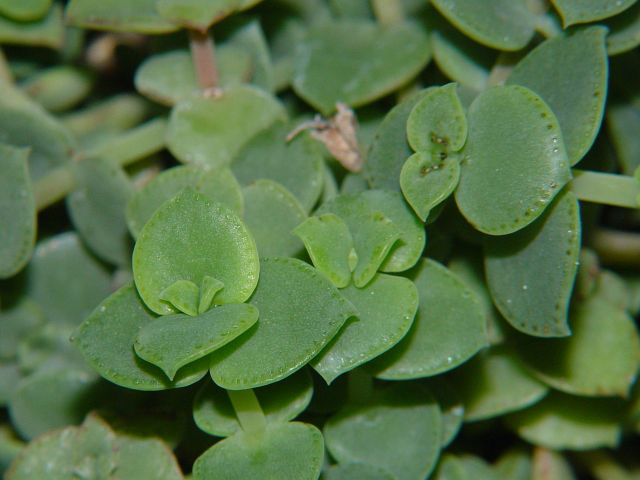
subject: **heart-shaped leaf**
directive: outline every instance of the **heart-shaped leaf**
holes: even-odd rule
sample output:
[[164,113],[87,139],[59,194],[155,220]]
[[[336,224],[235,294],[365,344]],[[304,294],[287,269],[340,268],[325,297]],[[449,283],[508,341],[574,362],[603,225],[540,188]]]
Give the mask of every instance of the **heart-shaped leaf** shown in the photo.
[[286,478],[301,480],[314,480],[318,478],[324,457],[323,441],[322,434],[312,425],[296,422],[280,424],[267,424],[265,431],[259,437],[240,432],[217,443],[196,459],[193,468],[193,480],[207,480],[223,471],[226,480],[242,480],[253,479],[276,480]]
[[0,278],[7,278],[12,276],[23,268],[30,259],[34,249],[36,230],[36,210],[34,196],[28,169],[29,150],[0,143],[0,160],[2,164],[2,174],[0,178],[0,217],[4,226],[0,230],[0,243],[3,247],[0,256]]
[[570,164],[574,165],[582,159],[591,146],[599,130],[603,116],[607,90],[608,74],[607,54],[605,47],[606,28],[599,26],[592,26],[553,37],[543,42],[518,63],[507,80],[508,84],[525,86],[541,97],[551,108],[557,119],[562,131],[562,138],[566,146]]
[[[259,387],[287,377],[302,367],[321,350],[335,335],[348,318],[358,314],[354,308],[326,278],[302,261],[285,258],[262,259],[260,270],[260,281],[249,302],[258,308],[260,315],[258,323],[235,341],[214,352],[211,357],[211,375],[214,381],[223,388],[235,390]],[[279,351],[278,355],[272,355],[273,351]]]
[[407,120],[407,138],[410,145],[416,152],[457,152],[464,146],[467,134],[467,122],[465,113],[456,91],[457,85],[452,83],[431,90],[422,97],[413,108]]
[[169,381],[161,369],[140,359],[135,353],[133,346],[139,331],[156,320],[156,316],[148,310],[138,295],[134,286],[128,285],[109,296],[73,333],[71,340],[81,352],[88,364],[106,379],[120,386],[137,390],[158,390],[189,385],[198,381],[207,373],[208,359],[191,364],[179,371],[173,381]]
[[285,257],[293,257],[304,248],[299,238],[292,233],[293,229],[307,218],[306,212],[295,197],[282,186],[270,180],[259,180],[242,189],[245,206],[244,220],[255,239],[260,257],[280,256]]
[[614,2],[604,2],[600,0],[581,0],[577,1],[563,0],[551,0],[555,7],[559,12],[562,17],[564,27],[579,23],[587,23],[613,16],[629,8],[634,4],[636,0],[617,0]]
[[159,15],[156,9],[157,0],[137,0],[133,2],[126,0],[107,0],[97,3],[92,0],[71,0],[68,4],[65,12],[67,23],[74,26],[92,29],[122,31],[130,31],[145,34],[156,34],[167,33],[177,30],[178,26]]
[[140,233],[133,254],[133,269],[136,286],[143,300],[154,311],[160,314],[175,313],[177,309],[160,298],[161,292],[179,280],[188,280],[201,287],[205,275],[223,282],[224,287],[216,296],[214,303],[218,305],[244,301],[251,295],[258,281],[259,263],[255,243],[246,226],[231,210],[188,188],[157,209]]
[[360,313],[355,321],[347,323],[340,332],[319,355],[311,361],[311,365],[329,384],[337,377],[374,358],[394,346],[406,333],[410,327],[418,307],[418,294],[415,287],[409,279],[382,274],[377,274],[367,286],[361,289],[352,285],[341,290],[341,294],[354,305]]
[[180,102],[172,109],[167,130],[167,147],[182,163],[195,163],[212,167],[230,164],[234,157],[250,138],[268,127],[277,120],[284,120],[286,116],[283,106],[275,97],[257,88],[246,85],[235,85],[221,91],[220,96],[194,98]]
[[141,328],[136,337],[134,345],[137,355],[149,362],[161,368],[172,381],[180,368],[205,356],[233,340],[253,325],[258,319],[258,311],[254,306],[240,303],[218,306],[197,316],[192,316],[181,314],[163,316]]
[[481,305],[474,292],[470,289],[444,266],[430,259],[423,259],[409,274],[419,293],[419,308],[410,330],[400,343],[370,364],[378,378],[395,380],[420,378],[437,374],[454,368],[468,359],[488,344],[485,319]]
[[509,236],[485,238],[485,264],[487,283],[496,306],[511,325],[526,334],[540,336],[568,336],[570,332],[567,322],[567,311],[578,263],[581,227],[578,201],[571,192],[565,191],[557,197],[540,218],[526,228]]
[[514,51],[524,48],[533,36],[535,15],[528,11],[525,0],[491,0],[487,3],[481,3],[474,0],[433,0],[433,4],[443,16],[462,32],[481,44],[500,50]]
[[355,107],[371,102],[397,89],[417,74],[430,60],[430,49],[428,39],[422,30],[414,24],[402,23],[384,28],[371,21],[363,20],[343,20],[331,22],[323,22],[311,28],[306,39],[296,52],[293,86],[297,94],[323,113],[328,114],[335,109],[335,103],[340,102]]
[[[304,369],[276,383],[253,389],[265,417],[267,423],[284,423],[296,417],[309,405],[313,392],[313,385],[308,370]],[[212,435],[225,436],[233,435],[241,430],[236,414],[226,391],[211,382],[207,382],[195,396],[193,416],[197,426],[202,430]]]
[[486,90],[475,99],[469,110],[469,134],[467,143],[461,153],[463,157],[459,184],[455,194],[456,201],[461,212],[476,229],[492,235],[503,235],[517,231],[535,220],[570,177],[567,157],[559,125],[549,107],[533,91],[517,86],[501,86]]
[[[436,402],[426,391],[415,386],[393,386],[395,388],[376,393],[375,401],[369,404],[348,406],[329,419],[324,428],[324,432],[327,449],[339,463],[362,463],[381,468],[391,473],[399,480],[413,480],[426,478],[434,467],[440,451],[441,425],[440,411]],[[388,449],[390,444],[394,445],[394,449]]]

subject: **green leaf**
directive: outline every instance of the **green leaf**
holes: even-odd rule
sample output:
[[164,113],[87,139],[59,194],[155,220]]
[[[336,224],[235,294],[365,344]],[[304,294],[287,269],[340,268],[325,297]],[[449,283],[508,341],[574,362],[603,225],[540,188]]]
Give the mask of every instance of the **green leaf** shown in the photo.
[[345,464],[336,464],[323,471],[320,480],[395,480],[395,477],[389,473],[384,469],[361,463],[347,463]]
[[581,230],[578,200],[569,190],[558,195],[540,218],[526,228],[509,236],[485,238],[485,264],[487,283],[496,306],[513,327],[529,335],[544,336],[566,336],[571,333],[567,323],[567,311],[578,264]]
[[65,32],[62,7],[58,3],[54,3],[45,16],[39,19],[27,22],[19,21],[0,16],[0,43],[7,44],[11,44],[48,47],[54,49],[59,49],[63,47],[65,40]]
[[173,167],[162,172],[134,194],[127,206],[125,211],[129,228],[133,235],[137,237],[144,226],[158,208],[166,201],[172,198],[184,188],[189,187],[228,207],[238,215],[242,215],[244,208],[244,202],[239,184],[229,169],[225,167],[206,169],[198,165],[190,165]]
[[130,263],[132,245],[127,226],[124,209],[133,193],[133,186],[124,171],[114,162],[106,158],[97,157],[86,159],[76,165],[77,188],[68,195],[66,200],[69,213],[76,230],[83,240],[100,258],[117,265],[125,266]]
[[458,458],[466,472],[469,479],[478,480],[502,480],[498,474],[487,461],[477,456],[470,454],[461,454]]
[[433,89],[429,88],[420,91],[392,108],[387,114],[378,128],[370,147],[363,171],[372,188],[394,190],[400,190],[399,180],[402,167],[406,160],[413,152],[408,143],[406,136],[406,123],[411,112],[415,105]]
[[[211,357],[211,375],[214,381],[223,388],[235,390],[253,388],[269,384],[289,376],[307,363],[333,338],[347,319],[358,314],[354,308],[326,278],[302,261],[284,258],[274,258],[261,260],[259,283],[249,302],[258,308],[260,315],[258,323],[237,340],[214,352]],[[278,351],[278,355],[273,355],[273,351]]]
[[52,4],[52,0],[4,0],[0,6],[0,14],[19,21],[32,21],[37,20],[46,15]]
[[411,23],[402,23],[384,28],[372,21],[362,20],[342,20],[321,23],[310,28],[306,41],[299,46],[296,54],[293,87],[299,96],[326,115],[334,110],[336,102],[342,102],[352,107],[361,106],[392,92],[407,82],[423,69],[430,59],[430,50],[428,38],[418,26]]
[[285,257],[293,257],[304,248],[299,238],[292,233],[293,229],[307,218],[307,214],[296,198],[282,186],[270,180],[259,180],[243,188],[245,208],[244,220],[255,239],[260,257],[280,256]]
[[574,396],[556,392],[552,392],[544,399],[532,407],[522,411],[511,414],[506,417],[507,424],[521,437],[531,443],[556,450],[587,450],[603,447],[616,447],[619,441],[621,433],[620,421],[624,411],[624,403],[618,399],[597,399]]
[[474,0],[433,0],[433,4],[443,16],[462,32],[474,40],[486,46],[500,50],[514,51],[519,50],[526,46],[534,34],[534,15],[526,9],[526,0],[490,0],[486,3],[481,3]]
[[454,368],[467,360],[488,344],[485,319],[481,305],[474,292],[470,289],[444,266],[430,259],[424,259],[408,274],[419,292],[419,308],[410,331],[398,345],[371,363],[377,377],[390,380],[411,379],[431,376]]
[[23,296],[14,303],[3,305],[3,309],[0,312],[0,360],[11,360],[15,358],[17,354],[19,344],[31,333],[35,331],[45,323],[45,315],[41,308],[33,301],[25,296]]
[[256,134],[265,129],[278,120],[284,120],[286,115],[283,107],[277,99],[264,91],[245,85],[236,85],[223,90],[219,96],[195,98],[178,103],[171,111],[167,132],[167,147],[182,163],[194,163],[211,167],[229,165],[240,149]]
[[543,42],[518,63],[507,80],[508,84],[525,86],[533,91],[547,103],[557,118],[571,165],[578,163],[591,147],[599,130],[603,116],[606,99],[608,76],[608,66],[605,46],[606,28],[599,26],[591,26],[553,37]]
[[191,364],[179,371],[173,381],[169,381],[161,369],[140,359],[135,353],[133,346],[139,331],[157,319],[145,306],[132,285],[128,285],[115,292],[105,300],[100,305],[73,333],[71,340],[80,351],[89,365],[106,379],[120,386],[137,390],[159,390],[190,385],[201,379],[206,373],[208,366],[208,359]]
[[554,480],[575,480],[575,476],[572,471],[570,463],[561,453],[539,447],[534,450],[532,461],[532,470],[528,479],[535,480],[545,480],[550,478]]
[[476,98],[469,110],[469,135],[467,143],[461,152],[463,156],[460,180],[455,196],[460,211],[477,230],[493,235],[503,235],[517,231],[530,223],[542,213],[547,205],[571,177],[561,131],[552,111],[536,94],[525,88],[517,86],[502,86],[486,90]]
[[629,390],[635,379],[640,363],[640,338],[632,318],[626,313],[597,297],[593,298],[576,306],[569,316],[573,334],[565,339],[539,339],[515,337],[518,353],[535,376],[554,388],[573,394],[602,396],[613,395],[627,396]]
[[25,293],[36,301],[44,311],[49,321],[59,325],[77,326],[110,291],[110,275],[106,268],[86,251],[75,234],[70,232],[57,235],[38,243],[31,261],[26,270]]
[[640,139],[637,135],[637,132],[640,127],[640,109],[631,102],[629,103],[611,103],[607,105],[606,120],[607,131],[611,139],[616,155],[616,159],[622,173],[626,175],[633,175],[635,170],[640,164]]
[[640,4],[636,3],[634,5],[616,16],[608,19],[604,24],[609,28],[609,32],[606,38],[607,53],[609,56],[616,55],[629,51],[636,47],[640,44]]
[[361,289],[351,285],[339,292],[353,304],[360,313],[355,321],[347,323],[335,338],[311,361],[311,365],[329,384],[337,377],[376,357],[391,348],[404,337],[411,325],[418,307],[418,293],[411,281],[405,278],[381,274],[377,274],[367,286]]
[[[311,378],[306,370],[302,370],[280,381],[254,390],[257,399],[268,423],[284,423],[294,418],[305,410],[311,400],[313,389]],[[233,435],[241,430],[237,417],[226,391],[218,387],[211,382],[207,382],[197,393],[194,402],[193,416],[197,426],[202,430],[210,434],[224,437]]]
[[[197,80],[193,60],[188,50],[175,50],[168,52],[160,53],[149,57],[141,63],[135,73],[134,82],[136,89],[142,94],[155,101],[170,106],[201,94]],[[216,60],[219,71],[219,85],[224,86],[250,80],[252,67],[250,55],[246,51],[231,45],[223,44],[216,47]]]
[[177,30],[178,26],[160,16],[156,10],[157,0],[137,0],[133,2],[126,0],[107,0],[96,3],[92,0],[71,0],[66,7],[66,20],[69,25],[91,29],[118,31],[128,31],[145,34],[158,34],[167,33]]
[[295,136],[291,141],[287,142],[286,138],[288,131],[286,124],[277,121],[273,126],[253,137],[238,154],[231,165],[231,169],[242,185],[247,185],[257,180],[268,179],[276,182],[282,185],[298,199],[306,212],[310,211],[318,200],[322,192],[324,184],[323,161],[323,147],[319,142],[311,138],[309,134],[303,133]]
[[[159,299],[170,304],[179,311],[191,316],[197,316],[199,308],[199,301],[201,296],[200,287],[191,281],[185,280],[178,280],[159,293]],[[203,285],[207,279],[212,277],[205,276],[203,279]],[[223,286],[222,282],[217,281],[219,286]]]
[[[252,67],[251,78],[251,83],[267,92],[274,93],[275,82],[274,73],[274,68],[271,58],[270,48],[259,20],[254,19],[234,30],[227,39],[229,45],[241,48],[244,51],[249,53]],[[252,3],[257,3],[263,0],[246,0],[244,9],[250,7]]]
[[30,376],[21,381],[11,396],[8,406],[9,413],[12,424],[24,439],[31,440],[45,432],[72,424],[79,423],[93,406],[99,397],[98,384],[96,376],[86,371],[72,368],[44,371]]
[[180,368],[205,356],[233,340],[253,325],[258,319],[258,311],[254,306],[240,303],[219,306],[194,317],[182,314],[169,315],[159,318],[140,329],[136,337],[134,344],[137,355],[143,359],[161,368],[172,381]]
[[88,73],[76,67],[65,65],[59,65],[35,73],[20,84],[20,88],[48,111],[59,112],[72,108],[86,99],[92,87],[92,81]]
[[[6,361],[2,360],[0,363],[0,406],[6,407],[11,397],[25,375],[20,366],[16,361]],[[2,469],[2,462],[3,458],[1,445],[0,447],[0,472]]]
[[0,243],[3,247],[0,253],[0,278],[7,278],[12,276],[22,269],[30,259],[34,248],[36,232],[36,210],[34,196],[28,166],[29,149],[19,148],[0,143],[0,160],[2,164],[2,174],[0,178],[0,217],[3,225],[0,231]]
[[363,287],[371,280],[389,253],[396,240],[400,238],[401,230],[391,219],[381,212],[372,208],[364,195],[366,191],[359,194],[342,194],[325,203],[317,210],[315,214],[333,213],[342,219],[349,227],[358,261],[353,272],[353,280],[356,287]]
[[465,412],[465,408],[462,402],[462,398],[458,393],[455,384],[451,382],[449,376],[438,375],[424,380],[422,383],[435,398],[439,405],[441,412],[442,425],[441,432],[441,447],[444,448],[450,444],[456,437],[459,432],[463,422]]
[[[532,468],[532,462],[530,453],[523,448],[514,447],[508,450],[499,457],[494,464],[494,468],[503,480],[531,480]],[[544,479],[536,479],[540,480]]]
[[[386,470],[399,480],[414,480],[426,478],[434,467],[440,451],[441,425],[440,411],[438,405],[426,391],[415,386],[396,386],[377,393],[370,404],[348,406],[329,419],[324,428],[324,435],[327,448],[333,457],[340,463],[362,463]],[[389,445],[395,446],[390,450]]]
[[474,421],[488,419],[530,406],[538,401],[548,393],[548,388],[525,371],[514,354],[507,348],[503,346],[496,346],[482,353],[452,372],[452,379],[460,397],[465,403],[465,421]]
[[352,238],[347,225],[337,216],[331,213],[327,213],[318,216],[310,217],[296,227],[293,231],[303,242],[308,253],[316,269],[330,280],[337,288],[343,288],[350,284],[352,269],[349,262],[350,258],[356,258]]
[[157,0],[156,7],[159,14],[164,18],[184,28],[198,30],[202,32],[206,32],[212,24],[216,23],[223,19],[237,9],[238,5],[242,3],[242,0]]
[[251,435],[240,432],[217,443],[196,459],[193,468],[193,480],[207,480],[223,472],[225,480],[245,480],[249,479],[278,480],[285,478],[300,480],[314,480],[318,478],[322,464],[324,455],[322,434],[312,425],[296,422],[280,424],[268,424],[264,432],[258,436]]
[[432,209],[448,198],[458,185],[460,174],[459,158],[457,154],[449,154],[445,152],[437,152],[421,151],[409,157],[405,163],[400,174],[400,183],[404,197],[419,217],[425,221]]
[[69,342],[69,336],[73,328],[69,326],[52,323],[47,323],[40,328],[34,330],[18,344],[17,355],[17,362],[22,373],[26,375],[38,372],[66,369],[83,370],[91,374],[91,369],[85,365],[80,354]]
[[122,436],[118,436],[116,441],[117,453],[116,459],[118,466],[114,473],[114,480],[128,480],[132,479],[141,480],[183,480],[183,476],[176,458],[171,450],[166,444],[155,438],[138,438]]
[[447,452],[441,456],[435,473],[434,474],[434,480],[471,480],[465,467],[459,457]]
[[458,85],[452,83],[432,89],[421,98],[412,109],[407,120],[407,138],[410,145],[416,152],[455,152],[460,150],[464,145],[467,135],[467,122],[464,110],[456,91]]
[[222,281],[224,288],[216,296],[214,303],[218,305],[245,301],[252,293],[258,281],[259,265],[255,242],[243,222],[228,208],[191,189],[186,189],[157,209],[140,233],[133,254],[133,271],[136,285],[141,297],[152,310],[160,314],[175,313],[175,308],[160,299],[161,292],[178,280],[188,280],[201,287],[205,275]]
[[637,0],[617,0],[613,2],[598,0],[551,0],[563,19],[563,24],[564,28],[579,23],[588,23],[592,22],[613,16],[631,7]]

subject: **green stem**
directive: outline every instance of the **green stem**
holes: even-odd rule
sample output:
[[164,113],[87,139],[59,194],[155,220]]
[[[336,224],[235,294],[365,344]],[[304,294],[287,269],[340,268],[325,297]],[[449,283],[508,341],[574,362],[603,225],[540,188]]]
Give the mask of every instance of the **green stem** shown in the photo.
[[592,233],[589,239],[590,246],[596,251],[600,260],[604,265],[628,268],[636,268],[640,267],[640,234],[606,229],[598,229]]
[[554,37],[562,33],[562,27],[559,23],[557,17],[556,17],[550,13],[545,13],[536,17],[535,26],[535,30],[546,38]]
[[264,414],[255,394],[251,388],[247,390],[227,390],[227,393],[234,409],[242,429],[249,434],[257,433],[263,431],[266,426],[266,420]]
[[5,81],[9,83],[13,83],[14,81],[13,75],[10,68],[3,51],[0,48],[0,79]]
[[162,118],[157,118],[147,122],[124,133],[112,140],[87,151],[82,152],[77,155],[75,160],[80,161],[85,158],[89,157],[102,156],[112,159],[123,167],[148,156],[161,150],[165,147],[165,140],[166,120]]
[[513,70],[520,57],[517,53],[509,52],[501,52],[498,56],[489,74],[489,77],[487,81],[487,87],[502,85]]
[[580,200],[608,205],[630,208],[636,209],[640,207],[638,203],[638,196],[640,193],[640,188],[636,179],[631,176],[578,170],[574,168],[572,171],[574,178],[569,184],[569,188]]
[[359,368],[356,368],[348,373],[348,398],[350,402],[359,404],[366,403],[373,396],[373,379],[371,375]]
[[374,15],[379,24],[386,27],[402,23],[404,20],[404,12],[402,2],[401,0],[371,0],[371,4]]
[[61,200],[70,192],[75,188],[77,180],[72,165],[65,165],[55,169],[42,178],[35,182],[34,187],[34,193],[36,208],[38,212],[49,206]]
[[633,476],[622,467],[608,454],[604,451],[598,450],[581,453],[576,453],[575,455],[583,465],[585,465],[587,469],[596,480],[632,480]]
[[196,30],[190,30],[189,33],[191,54],[196,72],[196,74],[200,88],[204,90],[216,87],[219,82],[214,44],[212,37],[208,32],[203,32]]

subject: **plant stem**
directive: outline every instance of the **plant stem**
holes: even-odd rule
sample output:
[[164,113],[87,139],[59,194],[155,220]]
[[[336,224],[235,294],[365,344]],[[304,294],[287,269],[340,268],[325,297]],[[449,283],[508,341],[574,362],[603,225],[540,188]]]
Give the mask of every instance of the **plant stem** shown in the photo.
[[242,428],[246,433],[251,434],[260,432],[264,430],[266,426],[266,420],[264,414],[255,394],[252,388],[247,390],[226,390],[240,424]]
[[574,178],[569,184],[569,188],[580,200],[608,205],[630,208],[640,208],[637,198],[640,193],[640,188],[635,178],[631,176],[578,170],[574,168],[572,171]]
[[386,27],[398,24],[404,22],[404,12],[402,2],[401,0],[371,0],[371,4],[374,15],[380,25]]
[[540,15],[536,18],[535,25],[535,30],[546,38],[554,37],[562,33],[562,26],[558,22],[557,18],[550,13],[545,13]]
[[14,81],[13,75],[11,71],[3,51],[0,48],[0,79],[5,81],[9,83],[13,83]]
[[199,85],[203,90],[215,87],[219,84],[214,44],[212,38],[208,32],[203,32],[195,30],[189,30],[190,46],[191,53]]
[[64,165],[53,170],[47,175],[35,182],[33,187],[36,207],[36,211],[40,211],[49,206],[61,200],[70,192],[75,188],[77,180],[72,165]]
[[590,237],[590,244],[597,253],[602,263],[609,266],[615,266],[627,268],[636,268],[640,267],[640,234],[606,229],[599,229],[594,231]]
[[360,368],[356,368],[348,373],[348,398],[351,403],[360,403],[358,404],[366,403],[373,395],[373,377]]
[[156,118],[125,132],[119,136],[105,144],[100,145],[87,151],[81,152],[75,157],[75,161],[80,161],[85,158],[89,157],[102,156],[110,158],[118,164],[123,167],[148,156],[161,150],[165,147],[165,140],[166,120],[163,118]]
[[489,74],[487,82],[487,87],[490,87],[504,84],[504,83],[514,68],[520,57],[517,53],[509,52],[501,52],[498,56]]

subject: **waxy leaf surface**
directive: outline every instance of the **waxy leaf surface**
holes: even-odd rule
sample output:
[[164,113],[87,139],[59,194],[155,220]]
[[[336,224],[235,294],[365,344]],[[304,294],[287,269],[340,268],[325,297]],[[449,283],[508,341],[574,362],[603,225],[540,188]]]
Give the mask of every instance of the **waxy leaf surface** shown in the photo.
[[361,106],[394,91],[416,75],[430,60],[430,50],[428,38],[418,26],[408,23],[402,23],[384,28],[371,21],[363,20],[344,20],[330,23],[324,22],[311,28],[305,41],[299,45],[296,55],[293,86],[297,94],[324,114],[334,111],[336,102],[342,102],[352,107]]
[[592,26],[553,37],[543,42],[518,63],[507,80],[508,84],[525,86],[541,97],[548,105],[555,115],[562,131],[562,138],[566,147],[570,165],[578,163],[590,148],[600,128],[607,94],[608,66],[605,44],[606,28],[599,26]]
[[605,21],[604,24],[610,29],[606,39],[607,53],[610,56],[620,54],[628,51],[640,45],[640,4],[636,3],[634,5],[620,14]]
[[409,330],[418,307],[418,294],[415,287],[409,279],[382,274],[377,274],[370,283],[363,288],[358,288],[351,284],[339,292],[355,306],[359,313],[357,318],[347,323],[339,333],[322,352],[310,362],[313,367],[329,384],[337,377],[374,358],[394,346]]
[[376,467],[362,463],[346,463],[342,464],[336,464],[323,471],[321,478],[321,480],[395,480],[395,477],[382,468]]
[[260,269],[260,280],[249,302],[260,311],[259,322],[240,337],[211,355],[211,375],[214,381],[223,388],[235,390],[253,388],[269,384],[289,376],[303,366],[323,349],[348,318],[358,314],[355,309],[324,276],[302,261],[285,258],[262,259]]
[[[313,394],[313,385],[308,370],[304,369],[276,383],[254,389],[255,394],[266,419],[267,423],[284,423],[294,418],[305,410],[309,403]],[[211,382],[207,382],[199,391],[195,397],[193,417],[196,424],[200,429],[212,435],[229,437],[242,429],[226,391]]]
[[88,73],[78,68],[67,65],[58,65],[39,71],[28,77],[25,81],[21,82],[20,87],[32,98],[50,112],[61,112],[72,108],[86,99],[92,88],[92,79]]
[[578,202],[573,193],[567,191],[560,194],[536,221],[520,231],[507,236],[485,238],[485,267],[487,281],[494,303],[508,322],[515,328],[530,335],[559,337],[570,335],[567,323],[567,314],[579,256],[581,225]]
[[258,311],[254,306],[240,303],[235,303],[216,307],[206,312],[196,316],[180,314],[162,316],[139,330],[134,344],[137,355],[143,359],[158,366],[173,380],[177,371],[182,367],[205,356],[233,340],[253,325],[258,320]]
[[463,157],[460,180],[455,196],[460,211],[477,230],[493,235],[503,235],[517,231],[535,220],[570,177],[568,161],[559,125],[549,107],[533,91],[517,86],[501,86],[486,90],[475,99],[469,110],[469,134],[467,143],[461,153]]
[[276,480],[287,478],[302,480],[314,480],[318,478],[324,457],[324,445],[322,434],[312,425],[296,422],[280,424],[267,424],[263,433],[251,435],[240,432],[217,443],[201,455],[195,462],[193,468],[193,480],[209,480],[223,471],[225,480],[245,480],[249,479]]
[[551,1],[562,17],[565,28],[571,25],[579,23],[587,23],[613,16],[631,7],[637,0],[618,0],[612,2],[597,0],[551,0]]
[[0,6],[0,14],[19,21],[31,21],[40,19],[47,13],[52,4],[52,0],[4,0]]
[[398,345],[371,363],[377,378],[397,380],[428,377],[451,369],[466,361],[479,350],[488,344],[485,319],[481,305],[474,292],[470,289],[444,266],[432,260],[424,259],[408,275],[415,285],[419,294],[419,307],[411,329]]
[[185,28],[198,30],[202,32],[206,32],[212,24],[216,23],[224,18],[234,11],[244,0],[157,0],[156,9],[161,16],[170,21]]
[[59,49],[63,47],[65,42],[65,31],[62,6],[56,2],[52,6],[44,17],[33,21],[26,22],[15,20],[0,15],[0,42],[4,44],[11,44],[46,47],[54,49]]
[[183,163],[194,163],[213,167],[230,164],[234,157],[250,138],[278,120],[284,120],[286,115],[283,107],[275,97],[259,89],[246,85],[236,85],[222,90],[219,94],[209,98],[201,97],[183,101],[174,106],[170,115],[167,133],[167,145],[172,154]]
[[156,34],[167,33],[177,30],[178,26],[159,15],[156,9],[157,0],[137,0],[133,2],[126,0],[105,0],[98,3],[92,0],[71,0],[66,8],[66,15],[67,23],[74,26],[92,29],[116,31],[128,31],[145,34]]
[[[397,386],[385,391],[378,392],[370,404],[359,404],[348,406],[329,419],[324,428],[325,442],[330,453],[340,463],[363,463],[386,470],[399,480],[420,480],[426,478],[434,467],[440,451],[441,425],[440,411],[438,405],[426,391],[417,387]],[[395,445],[392,450],[388,445]]]
[[435,398],[440,408],[441,412],[442,425],[441,432],[441,445],[443,449],[454,440],[462,426],[465,410],[462,400],[449,376],[438,375],[422,381],[422,383]]
[[245,301],[252,293],[258,281],[259,263],[255,243],[246,226],[232,210],[190,189],[186,189],[172,199],[164,203],[152,216],[140,233],[133,254],[133,269],[136,286],[142,298],[150,309],[160,314],[175,313],[176,309],[167,302],[160,300],[160,294],[178,280],[188,280],[201,287],[205,276],[215,278],[225,285],[213,300],[216,305]]

